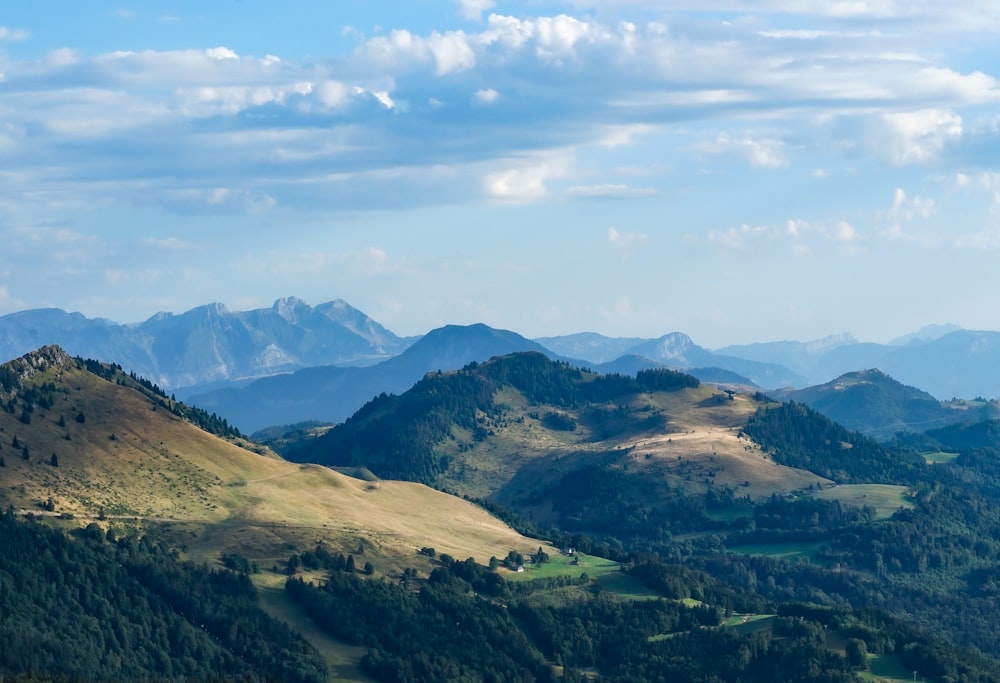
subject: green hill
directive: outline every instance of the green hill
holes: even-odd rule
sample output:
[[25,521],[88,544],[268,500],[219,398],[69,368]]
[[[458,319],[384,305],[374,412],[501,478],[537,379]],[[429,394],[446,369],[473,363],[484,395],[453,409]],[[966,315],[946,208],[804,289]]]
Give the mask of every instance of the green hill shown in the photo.
[[772,404],[753,396],[720,391],[682,373],[666,370],[644,370],[635,377],[593,374],[530,352],[503,356],[453,372],[430,374],[401,396],[378,396],[343,424],[314,439],[305,440],[287,454],[292,460],[338,466],[365,466],[381,477],[421,481],[465,496],[494,500],[537,522],[571,531],[602,532],[630,520],[635,530],[685,531],[698,523],[707,505],[730,505],[735,498],[761,499],[778,492],[788,492],[829,485],[829,479],[778,463],[743,433],[748,420],[758,409]]
[[847,373],[828,383],[799,390],[783,392],[780,398],[805,404],[850,429],[880,440],[890,439],[898,432],[919,433],[956,423],[982,420],[996,415],[996,406],[988,403],[960,400],[942,402],[925,392],[897,381],[881,371],[873,369]]

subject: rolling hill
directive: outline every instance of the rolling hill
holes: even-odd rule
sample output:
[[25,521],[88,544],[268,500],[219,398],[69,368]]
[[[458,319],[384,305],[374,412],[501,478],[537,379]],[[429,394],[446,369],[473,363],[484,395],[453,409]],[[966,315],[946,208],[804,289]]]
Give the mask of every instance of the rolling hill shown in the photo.
[[429,545],[459,557],[487,558],[506,554],[511,547],[533,548],[532,543],[476,506],[411,482],[362,481],[323,467],[293,464],[240,438],[211,435],[182,416],[185,408],[114,367],[74,359],[57,347],[46,347],[0,367],[0,382],[5,410],[0,411],[0,504],[31,513],[63,515],[84,523],[98,519],[124,527],[160,525],[185,543],[193,557],[214,562],[221,553],[235,549],[267,566],[284,561],[292,547],[312,547],[320,540],[336,548],[356,548],[359,544],[387,570],[412,559],[417,549]]
[[752,396],[720,391],[682,373],[666,370],[641,370],[635,378],[619,375],[600,376],[553,361],[538,353],[517,353],[470,365],[457,372],[430,374],[401,396],[379,396],[343,424],[290,450],[289,459],[333,465],[367,467],[380,476],[421,481],[464,495],[495,500],[539,522],[591,533],[611,524],[621,526],[621,515],[644,515],[668,528],[680,529],[710,495],[758,497],[828,485],[830,481],[803,470],[781,466],[742,432],[750,416],[767,403]]
[[772,397],[803,403],[850,429],[881,440],[891,439],[897,432],[923,432],[959,422],[975,422],[996,416],[996,405],[960,400],[941,402],[926,392],[902,384],[883,372],[874,369],[847,373],[828,383],[799,390],[772,392]]

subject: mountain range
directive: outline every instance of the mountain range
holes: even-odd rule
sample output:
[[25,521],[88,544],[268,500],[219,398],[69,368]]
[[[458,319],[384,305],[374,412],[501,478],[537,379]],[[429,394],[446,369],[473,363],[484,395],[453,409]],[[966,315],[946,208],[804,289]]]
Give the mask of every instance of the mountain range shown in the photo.
[[634,374],[641,369],[668,367],[687,371],[705,381],[738,388],[758,388],[769,392],[820,385],[849,372],[877,369],[938,399],[992,397],[1000,395],[1000,332],[963,330],[952,325],[930,326],[886,344],[860,342],[846,333],[808,342],[784,341],[728,346],[712,351],[678,331],[654,339],[608,337],[591,332],[531,340],[512,332],[479,325],[442,327],[421,337],[402,338],[340,299],[313,307],[294,297],[277,300],[272,307],[233,313],[220,304],[204,305],[181,314],[160,313],[143,322],[124,325],[55,309],[29,310],[0,317],[0,358],[12,358],[46,344],[58,344],[74,355],[116,363],[191,402],[224,416],[245,431],[309,420],[341,422],[375,394],[402,392],[428,372],[454,369],[504,353],[535,350],[555,359],[604,373]]
[[95,319],[53,308],[28,310],[0,317],[0,358],[7,361],[46,345],[58,345],[75,356],[117,363],[168,390],[242,380],[291,371],[307,366],[371,364],[398,354],[413,340],[403,339],[340,299],[312,307],[295,298],[278,299],[271,308],[234,312],[217,303],[197,307],[181,314],[159,313],[145,321],[133,324],[119,324],[101,318]]

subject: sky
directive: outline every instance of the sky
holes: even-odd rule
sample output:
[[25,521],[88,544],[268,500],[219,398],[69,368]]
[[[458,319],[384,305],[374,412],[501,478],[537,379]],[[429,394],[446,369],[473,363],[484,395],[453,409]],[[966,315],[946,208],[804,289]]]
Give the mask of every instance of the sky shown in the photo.
[[925,0],[524,0],[313,1],[39,0],[0,7],[0,314],[47,306],[128,323],[217,301],[236,311],[263,307],[291,295],[315,305],[341,297],[399,335],[417,335],[442,325],[481,322],[536,337],[591,331],[611,336],[654,337],[680,330],[708,348],[759,341],[808,340],[848,331],[863,341],[884,342],[934,322],[1000,330],[1000,4],[987,0],[954,4]]

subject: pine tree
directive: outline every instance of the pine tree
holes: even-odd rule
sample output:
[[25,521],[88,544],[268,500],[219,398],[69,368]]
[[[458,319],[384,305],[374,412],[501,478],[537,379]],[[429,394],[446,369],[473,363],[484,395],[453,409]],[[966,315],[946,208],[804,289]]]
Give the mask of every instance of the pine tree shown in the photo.
[[59,465],[58,457],[56,453],[52,453],[52,455],[50,461],[50,465],[53,467],[58,467]]
[[346,564],[345,571],[351,573],[355,572],[355,563],[353,555],[348,555]]

